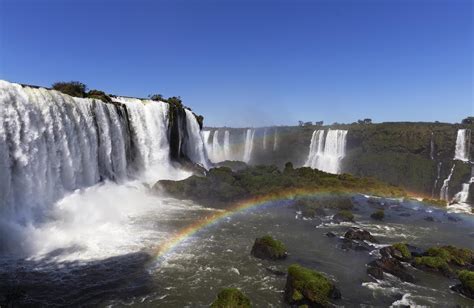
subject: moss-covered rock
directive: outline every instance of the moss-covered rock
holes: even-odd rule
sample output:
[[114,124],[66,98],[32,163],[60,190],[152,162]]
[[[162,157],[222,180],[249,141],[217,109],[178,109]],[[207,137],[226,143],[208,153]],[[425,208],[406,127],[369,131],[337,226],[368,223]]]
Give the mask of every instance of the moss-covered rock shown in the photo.
[[306,268],[297,264],[293,264],[288,269],[287,281],[285,288],[285,301],[292,306],[307,305],[310,307],[329,307],[330,303],[329,302],[330,299],[337,299],[341,297],[340,291],[335,286],[333,282],[332,282],[323,274],[308,268]]
[[378,241],[371,234],[371,233],[365,230],[356,227],[352,227],[344,234],[344,238],[357,241],[367,241],[373,243],[378,243]]
[[256,239],[252,248],[251,253],[255,258],[274,260],[283,259],[287,257],[287,250],[284,244],[280,241],[276,240],[269,235],[267,235]]
[[405,243],[396,243],[390,246],[396,251],[400,252],[401,256],[405,259],[410,259],[412,256],[410,251]]
[[247,308],[251,307],[251,303],[249,299],[238,289],[234,288],[225,288],[220,291],[218,295],[216,300],[211,304],[210,308]]
[[354,220],[354,216],[350,211],[346,210],[342,210],[338,212],[333,216],[333,220],[334,220],[337,222],[353,222]]
[[458,278],[462,284],[454,286],[452,289],[472,299],[474,299],[474,271],[467,270],[463,270],[458,272]]
[[413,265],[416,267],[424,270],[435,271],[439,272],[448,277],[452,275],[452,271],[448,264],[444,259],[440,257],[428,256],[422,256],[420,257],[415,257],[414,260]]
[[383,220],[385,216],[384,210],[378,210],[374,212],[369,216],[373,219],[378,220]]

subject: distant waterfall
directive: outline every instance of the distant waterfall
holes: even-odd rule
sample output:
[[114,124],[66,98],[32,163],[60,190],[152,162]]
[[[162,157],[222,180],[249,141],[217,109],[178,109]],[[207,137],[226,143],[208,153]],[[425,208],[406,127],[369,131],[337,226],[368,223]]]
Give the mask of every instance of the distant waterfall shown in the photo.
[[273,151],[276,151],[278,147],[278,143],[279,139],[278,135],[278,131],[275,127],[274,136]]
[[449,183],[454,172],[455,167],[455,163],[454,162],[450,172],[448,176],[443,182],[443,184],[440,191],[440,199],[443,200],[449,201],[449,190],[448,192],[449,187]]
[[467,183],[463,183],[462,186],[462,190],[455,195],[453,200],[458,203],[467,203],[469,199],[469,193],[470,185],[474,183],[474,166],[472,166],[471,169],[471,175],[470,179]]
[[[207,136],[207,141],[204,139],[209,158],[213,163],[217,163],[223,161],[232,159],[232,155],[230,145],[230,132],[225,129],[223,141],[222,143],[220,139],[220,133],[218,129],[213,132],[209,131],[203,131],[204,136]],[[210,137],[212,134],[212,138]]]
[[264,129],[263,135],[263,139],[262,143],[263,141],[262,147],[263,145],[263,150],[266,150],[267,146],[267,129]]
[[434,133],[432,132],[431,131],[430,147],[430,159],[433,160],[435,159],[434,154],[435,151],[434,146]]
[[437,167],[437,175],[435,179],[432,191],[432,197],[433,199],[435,195],[435,191],[437,187],[440,177],[441,170],[442,164],[442,162],[438,162]]
[[456,145],[455,150],[455,154],[454,159],[464,161],[469,161],[470,143],[471,134],[471,130],[469,129],[459,129],[457,133]]
[[247,163],[250,161],[253,148],[253,143],[255,132],[255,130],[251,129],[247,129],[245,137],[244,153],[243,158],[242,160]]
[[313,132],[311,141],[309,154],[305,166],[336,174],[341,172],[340,167],[340,162],[345,155],[347,130],[328,130],[325,139],[324,136],[324,130],[317,130]]

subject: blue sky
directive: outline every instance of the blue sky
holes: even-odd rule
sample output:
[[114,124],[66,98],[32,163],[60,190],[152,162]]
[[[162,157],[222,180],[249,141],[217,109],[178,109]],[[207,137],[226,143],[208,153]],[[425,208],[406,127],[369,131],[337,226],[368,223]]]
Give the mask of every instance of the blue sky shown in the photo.
[[160,92],[166,96],[180,95],[185,103],[205,116],[206,125],[252,126],[294,124],[298,121],[352,122],[360,118],[370,117],[376,121],[435,121],[458,122],[466,116],[473,114],[473,2],[457,0],[385,0],[272,1],[268,0],[242,1],[223,0],[125,1],[99,0],[94,1],[56,0],[0,0],[0,79],[47,86],[59,80],[79,80],[94,88],[115,94],[141,97]]

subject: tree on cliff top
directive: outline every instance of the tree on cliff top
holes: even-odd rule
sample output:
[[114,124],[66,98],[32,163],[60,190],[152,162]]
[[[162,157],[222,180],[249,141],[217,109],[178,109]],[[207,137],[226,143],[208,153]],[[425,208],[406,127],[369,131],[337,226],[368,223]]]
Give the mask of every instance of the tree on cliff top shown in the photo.
[[80,98],[86,97],[87,86],[84,84],[80,82],[76,81],[71,81],[69,82],[55,82],[52,86],[53,89],[69,95],[75,97],[82,97]]
[[148,96],[151,100],[157,101],[161,101],[166,102],[166,100],[163,95],[159,94],[152,94]]

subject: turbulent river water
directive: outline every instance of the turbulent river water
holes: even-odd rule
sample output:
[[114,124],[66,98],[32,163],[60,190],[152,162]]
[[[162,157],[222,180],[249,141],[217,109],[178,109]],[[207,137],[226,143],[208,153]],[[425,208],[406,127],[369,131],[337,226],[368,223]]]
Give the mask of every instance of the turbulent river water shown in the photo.
[[[87,190],[80,198],[74,194],[65,199],[69,206],[79,200],[86,201],[88,195],[99,203],[111,198],[122,205],[126,205],[129,197],[138,198],[134,204],[140,206],[134,211],[127,210],[125,218],[116,210],[115,218],[99,224],[93,217],[74,218],[81,220],[70,225],[71,230],[58,225],[45,225],[37,236],[38,245],[47,247],[47,253],[21,259],[1,258],[0,266],[0,294],[17,304],[37,304],[123,306],[127,305],[168,307],[205,306],[212,302],[220,288],[229,286],[241,288],[256,306],[283,306],[283,293],[286,277],[274,274],[275,270],[285,272],[288,265],[296,262],[323,272],[335,280],[342,293],[342,299],[335,304],[350,306],[369,305],[383,306],[409,304],[436,306],[472,305],[472,301],[448,289],[456,281],[410,268],[417,279],[416,284],[404,283],[389,275],[385,281],[377,281],[366,274],[366,264],[377,257],[378,251],[358,251],[344,248],[339,239],[325,236],[328,231],[340,236],[351,226],[361,227],[369,231],[384,245],[400,241],[404,241],[421,248],[437,245],[448,244],[474,249],[474,221],[472,216],[427,207],[417,202],[384,201],[386,217],[384,222],[376,222],[368,217],[373,210],[383,205],[369,204],[364,196],[355,196],[355,223],[334,224],[329,217],[303,219],[289,201],[275,202],[228,216],[190,236],[163,255],[157,256],[157,248],[187,226],[211,214],[216,210],[195,205],[189,202],[151,196],[133,184],[127,185],[121,195],[109,183]],[[255,237],[269,234],[285,242],[290,256],[284,261],[265,261],[253,258],[249,253]],[[50,240],[55,228],[66,229],[66,233]]]

